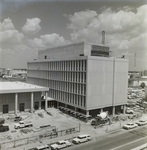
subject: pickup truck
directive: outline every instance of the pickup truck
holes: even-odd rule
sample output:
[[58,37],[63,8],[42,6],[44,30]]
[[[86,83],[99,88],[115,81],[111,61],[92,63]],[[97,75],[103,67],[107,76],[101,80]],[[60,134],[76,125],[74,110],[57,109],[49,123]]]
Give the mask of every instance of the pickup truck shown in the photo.
[[0,132],[9,131],[9,126],[4,125],[0,125]]
[[33,126],[32,122],[28,121],[28,122],[23,121],[19,121],[19,123],[16,123],[14,126],[15,129],[23,128],[28,127],[32,127]]
[[62,141],[58,141],[57,143],[51,145],[51,150],[58,150],[63,148],[68,147],[72,145],[69,141],[65,140],[60,140]]

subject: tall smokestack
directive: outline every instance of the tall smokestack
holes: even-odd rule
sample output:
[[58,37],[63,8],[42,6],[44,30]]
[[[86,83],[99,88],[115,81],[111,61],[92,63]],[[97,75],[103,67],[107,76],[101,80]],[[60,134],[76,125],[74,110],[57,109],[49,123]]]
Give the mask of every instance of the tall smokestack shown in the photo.
[[105,31],[102,31],[102,44],[105,45]]

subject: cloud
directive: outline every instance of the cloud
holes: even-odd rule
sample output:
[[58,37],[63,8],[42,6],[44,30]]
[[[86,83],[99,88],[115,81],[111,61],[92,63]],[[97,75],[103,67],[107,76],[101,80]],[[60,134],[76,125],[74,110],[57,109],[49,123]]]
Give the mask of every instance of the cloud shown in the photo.
[[134,43],[139,43],[138,40],[141,42],[144,48],[147,48],[147,46],[144,41],[146,40],[146,36],[145,35],[147,32],[147,5],[144,5],[138,8],[137,7],[136,13],[130,10],[133,10],[133,8],[126,6],[124,7],[120,10],[114,11],[110,8],[103,7],[101,10],[103,11],[99,14],[95,11],[87,10],[85,11],[77,12],[72,15],[69,16],[69,19],[70,23],[68,24],[68,28],[69,28],[73,31],[71,34],[71,39],[74,41],[79,41],[83,40],[85,41],[97,43],[101,43],[101,32],[104,30],[106,33],[106,44],[110,46],[112,48],[116,50],[120,50],[124,49],[124,50],[128,49],[129,50],[132,46],[133,45],[138,45]]
[[3,44],[7,43],[8,44],[17,44],[21,43],[24,37],[24,35],[16,30],[13,24],[11,19],[7,18],[8,19],[3,19],[5,20],[1,23],[0,24],[0,43]]
[[34,34],[39,32],[41,28],[40,25],[41,20],[38,18],[35,18],[31,19],[27,19],[27,20],[26,24],[22,27],[23,32],[26,33],[30,34]]
[[51,47],[57,46],[64,45],[68,43],[63,37],[55,33],[51,34],[41,35],[40,38],[29,39],[28,41],[29,45],[36,49],[40,50],[45,49]]

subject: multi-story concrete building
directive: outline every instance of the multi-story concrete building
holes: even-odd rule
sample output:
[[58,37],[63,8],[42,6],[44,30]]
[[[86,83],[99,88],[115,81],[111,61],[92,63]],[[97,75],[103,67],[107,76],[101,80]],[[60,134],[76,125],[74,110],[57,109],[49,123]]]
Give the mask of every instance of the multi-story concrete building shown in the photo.
[[128,60],[120,58],[109,57],[109,47],[102,45],[89,44],[84,42],[77,43],[48,49],[47,50],[39,51],[38,56],[38,60],[35,60],[28,62],[28,75],[27,82],[44,86],[49,87],[48,96],[50,99],[49,105],[57,107],[62,107],[74,113],[80,113],[86,115],[91,115],[93,116],[97,114],[102,110],[106,111],[107,110],[112,113],[123,111],[124,107],[127,102],[127,94],[128,72]]

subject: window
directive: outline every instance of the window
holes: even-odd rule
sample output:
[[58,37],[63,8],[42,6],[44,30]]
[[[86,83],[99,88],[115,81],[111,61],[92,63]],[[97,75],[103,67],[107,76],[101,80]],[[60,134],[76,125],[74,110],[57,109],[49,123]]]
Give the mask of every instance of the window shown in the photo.
[[3,114],[8,113],[9,109],[9,105],[3,105]]
[[25,109],[25,103],[20,103],[19,106],[19,111],[24,111]]

